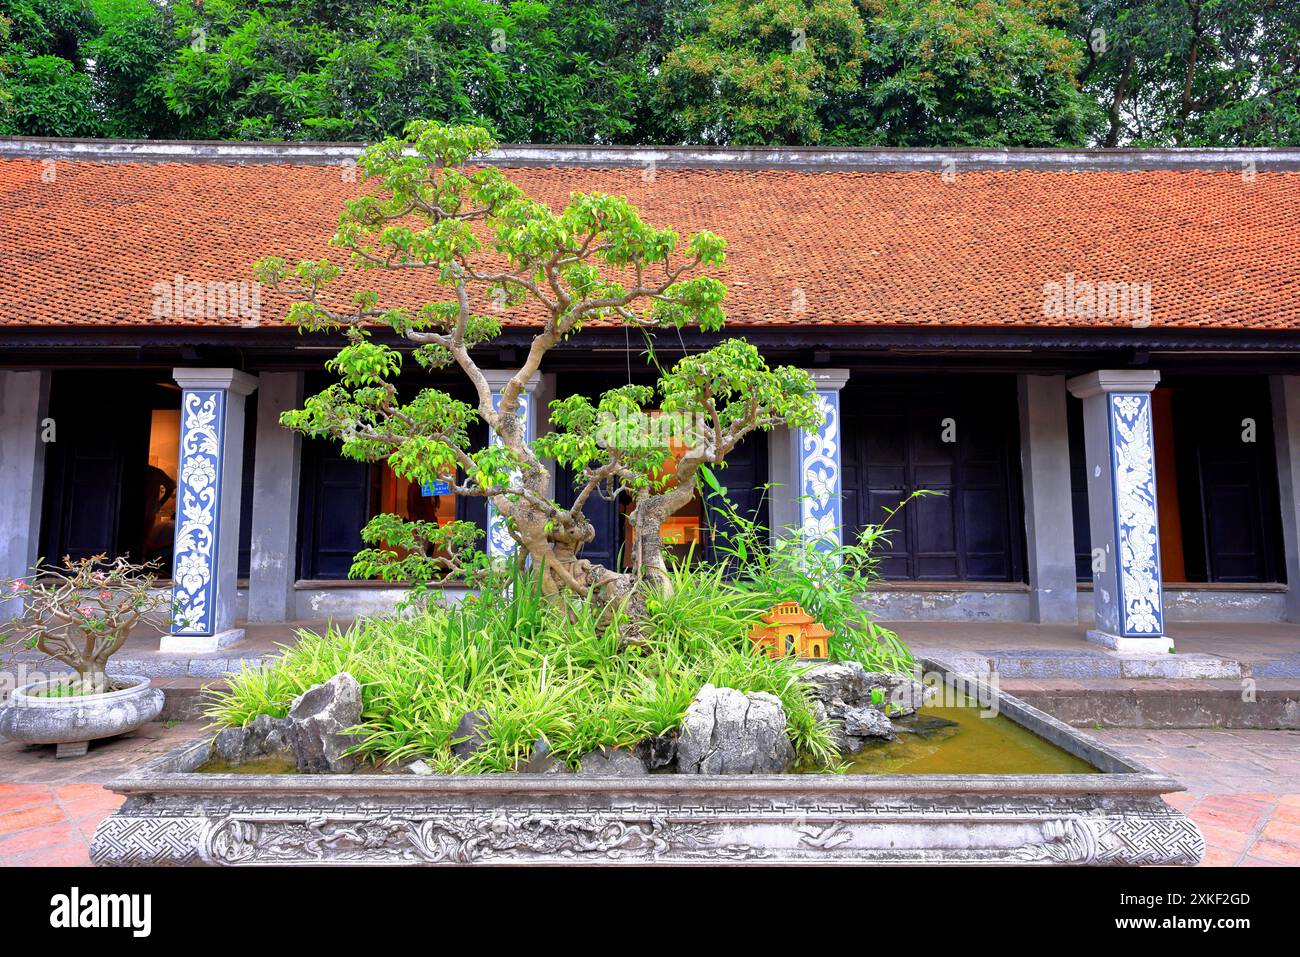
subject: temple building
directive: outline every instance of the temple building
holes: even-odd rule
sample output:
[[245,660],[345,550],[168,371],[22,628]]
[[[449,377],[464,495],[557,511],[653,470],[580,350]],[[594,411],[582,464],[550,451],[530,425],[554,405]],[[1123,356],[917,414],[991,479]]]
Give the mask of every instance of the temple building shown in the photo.
[[[817,432],[778,430],[748,438],[722,473],[733,500],[767,526],[850,540],[917,488],[937,491],[901,509],[867,602],[882,619],[1061,623],[1114,650],[1165,651],[1179,621],[1300,622],[1300,150],[945,150],[731,149],[505,146],[487,158],[555,208],[575,189],[627,195],[652,225],[711,230],[727,238],[728,334],[745,336],[772,362],[810,371],[827,418]],[[505,547],[481,503],[459,500],[444,483],[414,487],[384,466],[342,458],[337,445],[288,433],[277,418],[331,381],[323,367],[341,340],[283,325],[288,300],[256,284],[250,265],[263,256],[343,259],[328,245],[343,201],[366,191],[352,145],[91,141],[0,139],[0,577],[21,574],[39,556],[126,555],[163,562],[183,612],[162,647],[200,653],[237,641],[245,623],[344,617],[390,607],[405,594],[401,586],[346,578],[364,523],[384,511],[432,521],[477,520],[488,530],[487,548]],[[553,351],[525,397],[530,430],[545,431],[549,400],[653,378],[622,328],[590,328]],[[624,506],[602,500],[587,508],[597,533],[584,556],[616,566],[631,535]],[[478,355],[503,384],[532,334],[528,317],[504,313],[504,334]],[[709,554],[720,533],[704,502],[666,526],[671,549]],[[432,279],[368,274],[389,302],[416,305],[444,297]],[[662,362],[711,345],[719,336],[688,330],[656,337]],[[422,373],[410,362],[402,389],[438,384],[464,397],[464,379]],[[574,494],[561,469],[558,497]]]

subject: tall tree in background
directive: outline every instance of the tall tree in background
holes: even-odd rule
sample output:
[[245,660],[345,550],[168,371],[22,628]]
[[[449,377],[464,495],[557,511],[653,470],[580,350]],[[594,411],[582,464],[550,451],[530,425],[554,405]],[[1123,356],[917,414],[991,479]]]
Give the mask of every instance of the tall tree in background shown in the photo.
[[1283,145],[1300,143],[1300,0],[497,0],[0,0],[0,15],[11,22],[7,52],[0,52],[0,134],[208,138],[366,140],[398,132],[412,115],[486,125],[505,141],[551,143],[809,144],[867,146]]
[[1075,29],[1086,41],[1086,61],[1079,75],[1085,89],[1105,106],[1108,118],[1097,138],[1102,145],[1209,146],[1293,144],[1300,141],[1300,4],[1292,0],[1084,0]]
[[897,145],[1053,145],[1082,142],[1098,111],[1094,103],[1078,90],[1074,77],[1082,58],[1075,40],[1064,29],[1074,9],[1062,0],[719,0],[709,6],[704,22],[664,60],[659,83],[662,106],[676,118],[676,138],[685,142],[752,144]]
[[819,143],[824,139],[824,116],[830,103],[852,96],[858,88],[866,53],[865,30],[854,0],[719,0],[700,12],[689,37],[665,58],[659,76],[660,110],[671,118],[670,136],[687,143],[754,145]]
[[158,77],[169,52],[164,29],[165,10],[149,0],[0,0],[0,15],[11,21],[8,71],[0,71],[0,83],[10,107],[0,114],[0,133],[55,136],[159,137],[176,134],[177,128],[163,101]]
[[689,0],[562,0],[498,3],[488,0],[208,0],[201,4],[185,0],[175,7],[178,51],[166,78],[169,103],[198,136],[262,139],[371,139],[400,131],[411,116],[437,116],[447,121],[484,123],[509,142],[629,142],[645,138],[650,115],[643,105],[658,47]]
[[834,108],[830,125],[836,141],[858,145],[921,146],[1052,146],[1082,144],[1100,115],[1094,100],[1079,90],[1075,76],[1083,60],[1079,46],[1066,29],[1074,10],[1073,0],[862,0],[868,31],[868,56],[860,94]]

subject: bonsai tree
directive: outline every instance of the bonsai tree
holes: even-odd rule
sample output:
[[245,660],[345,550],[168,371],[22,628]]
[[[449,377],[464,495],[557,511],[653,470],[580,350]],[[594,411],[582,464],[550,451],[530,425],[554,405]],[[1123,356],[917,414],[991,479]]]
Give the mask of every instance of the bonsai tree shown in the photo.
[[[430,274],[447,293],[433,302],[381,303],[378,292],[331,293],[344,268],[330,262],[263,259],[255,266],[259,279],[295,299],[285,319],[305,331],[342,330],[348,342],[327,365],[340,380],[282,417],[282,423],[309,436],[339,439],[344,455],[363,461],[385,460],[396,474],[413,482],[447,481],[456,495],[486,499],[502,519],[522,564],[541,577],[545,594],[570,593],[625,607],[634,622],[643,607],[644,589],[669,587],[660,527],[693,498],[698,481],[750,434],[782,423],[805,428],[821,422],[811,379],[799,369],[770,368],[752,345],[734,337],[661,371],[656,387],[629,384],[595,397],[578,396],[551,403],[551,431],[529,442],[518,400],[550,351],[594,322],[650,330],[694,325],[711,332],[723,327],[725,286],[712,272],[724,266],[726,243],[708,230],[688,235],[648,225],[624,197],[575,192],[559,213],[529,197],[496,167],[469,163],[496,145],[482,128],[416,121],[401,140],[390,138],[365,150],[356,165],[379,190],[345,204],[332,244],[350,253],[351,270]],[[472,523],[410,522],[385,514],[370,522],[362,536],[371,546],[356,557],[352,575],[419,582],[450,573],[481,577],[487,565]],[[606,568],[580,555],[596,532],[583,511],[594,494],[628,501],[634,538],[628,571]],[[496,395],[474,353],[500,335],[503,315],[535,329],[523,361]],[[434,387],[403,401],[395,383],[408,357],[428,371],[456,367],[468,380],[474,400],[466,403]],[[548,464],[554,460],[577,477],[571,506],[556,502]],[[476,448],[470,433],[479,420],[487,426],[491,441]]]
[[0,601],[23,600],[25,612],[0,624],[0,647],[35,649],[73,669],[76,677],[64,689],[70,694],[99,694],[107,690],[106,666],[109,658],[121,648],[133,627],[143,623],[161,627],[167,622],[171,604],[170,592],[157,590],[157,563],[134,564],[121,557],[109,563],[103,554],[77,560],[65,557],[61,566],[37,564],[29,577],[0,580]]

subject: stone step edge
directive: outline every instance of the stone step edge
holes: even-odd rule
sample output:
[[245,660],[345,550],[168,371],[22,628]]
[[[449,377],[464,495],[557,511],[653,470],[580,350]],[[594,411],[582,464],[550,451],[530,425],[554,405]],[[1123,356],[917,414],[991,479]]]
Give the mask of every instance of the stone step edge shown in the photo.
[[1136,655],[1109,653],[1040,653],[1020,655],[1013,651],[990,654],[924,649],[912,649],[918,655],[943,661],[959,672],[982,675],[997,671],[1006,680],[1027,678],[1092,680],[1103,679],[1160,680],[1190,680],[1239,679],[1251,676],[1251,663],[1209,654]]

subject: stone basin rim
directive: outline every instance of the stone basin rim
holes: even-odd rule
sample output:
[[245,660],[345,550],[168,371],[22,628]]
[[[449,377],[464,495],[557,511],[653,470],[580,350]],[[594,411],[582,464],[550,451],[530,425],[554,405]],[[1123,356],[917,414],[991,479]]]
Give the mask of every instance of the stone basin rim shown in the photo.
[[653,794],[686,793],[915,795],[920,794],[1155,796],[1186,790],[1180,782],[1122,755],[1088,735],[1002,691],[991,688],[983,679],[963,674],[939,659],[919,658],[918,663],[924,671],[941,674],[946,684],[982,701],[997,696],[1001,715],[1098,768],[1096,774],[839,774],[727,775],[649,774],[616,778],[577,774],[547,775],[508,773],[463,775],[369,774],[234,774],[204,773],[194,770],[208,758],[210,742],[207,738],[183,746],[104,785],[117,794],[367,794]]

